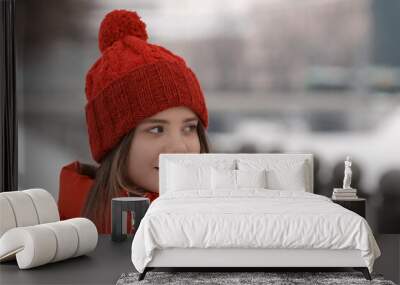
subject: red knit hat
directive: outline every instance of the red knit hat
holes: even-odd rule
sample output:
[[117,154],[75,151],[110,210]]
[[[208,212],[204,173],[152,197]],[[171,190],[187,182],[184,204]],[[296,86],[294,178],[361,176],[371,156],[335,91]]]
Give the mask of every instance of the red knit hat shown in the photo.
[[99,47],[102,55],[89,70],[86,77],[86,96],[88,101],[86,107],[86,118],[88,129],[90,146],[93,158],[98,162],[128,133],[142,120],[168,108],[180,106],[186,106],[195,112],[206,129],[208,125],[208,113],[202,91],[197,78],[182,58],[162,47],[148,43],[147,38],[146,25],[141,21],[137,13],[124,10],[115,10],[106,15],[101,24],[99,34]]

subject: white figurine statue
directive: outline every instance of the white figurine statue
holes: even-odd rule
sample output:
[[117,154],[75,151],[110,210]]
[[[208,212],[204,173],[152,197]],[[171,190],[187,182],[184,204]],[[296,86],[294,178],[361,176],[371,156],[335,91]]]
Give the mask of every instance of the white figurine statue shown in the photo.
[[343,189],[352,189],[350,185],[351,185],[352,173],[351,167],[352,163],[351,158],[352,157],[348,156],[347,155],[346,160],[344,163],[345,165],[344,176],[343,185]]

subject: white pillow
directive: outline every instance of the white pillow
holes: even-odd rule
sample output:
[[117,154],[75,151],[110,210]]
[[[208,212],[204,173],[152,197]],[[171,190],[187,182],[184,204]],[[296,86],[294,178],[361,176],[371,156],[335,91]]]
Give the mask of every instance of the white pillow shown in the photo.
[[306,184],[305,179],[304,164],[295,168],[287,169],[285,172],[275,169],[268,171],[267,179],[268,181],[268,188],[275,190],[284,190],[301,191],[305,192],[306,190],[305,188]]
[[211,189],[211,167],[205,166],[192,166],[188,167],[183,165],[173,163],[169,163],[167,173],[168,174],[167,181],[167,187],[168,191],[181,191],[197,189]]
[[267,189],[279,190],[306,191],[305,168],[305,161],[301,160],[263,159],[238,159],[238,168],[241,170],[256,170],[267,169]]
[[230,190],[236,190],[236,170],[228,169],[220,169],[212,168],[211,173],[212,189],[215,190],[221,189]]
[[237,187],[240,188],[267,188],[267,173],[266,169],[261,169],[263,170],[236,170],[237,180]]

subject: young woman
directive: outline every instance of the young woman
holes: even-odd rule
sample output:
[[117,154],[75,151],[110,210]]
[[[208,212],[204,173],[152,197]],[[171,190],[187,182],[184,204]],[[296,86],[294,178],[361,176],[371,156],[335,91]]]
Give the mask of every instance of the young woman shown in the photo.
[[62,168],[60,176],[59,208],[61,219],[83,216],[90,218],[97,226],[99,233],[111,233],[110,211],[112,198],[120,196],[138,196],[147,197],[152,201],[158,197],[158,158],[160,153],[209,153],[206,131],[208,124],[208,114],[202,90],[195,76],[183,59],[162,47],[148,43],[145,25],[134,11],[116,10],[106,15],[101,24],[99,34],[99,45],[102,55],[91,68],[86,77],[86,115],[91,153],[94,159],[99,163],[98,167],[83,164],[76,161]]

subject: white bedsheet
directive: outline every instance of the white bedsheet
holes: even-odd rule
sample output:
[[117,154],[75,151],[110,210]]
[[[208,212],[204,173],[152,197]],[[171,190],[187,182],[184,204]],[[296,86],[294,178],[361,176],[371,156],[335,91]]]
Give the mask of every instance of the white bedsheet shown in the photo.
[[367,267],[371,273],[374,261],[381,254],[368,224],[364,218],[334,203],[326,197],[305,192],[250,189],[231,192],[221,192],[219,198],[203,192],[200,197],[198,191],[188,191],[162,195],[153,202],[142,221],[133,240],[131,256],[133,264],[138,271],[142,272],[148,263],[152,260],[154,249],[175,248],[270,248],[335,249],[359,249]]

